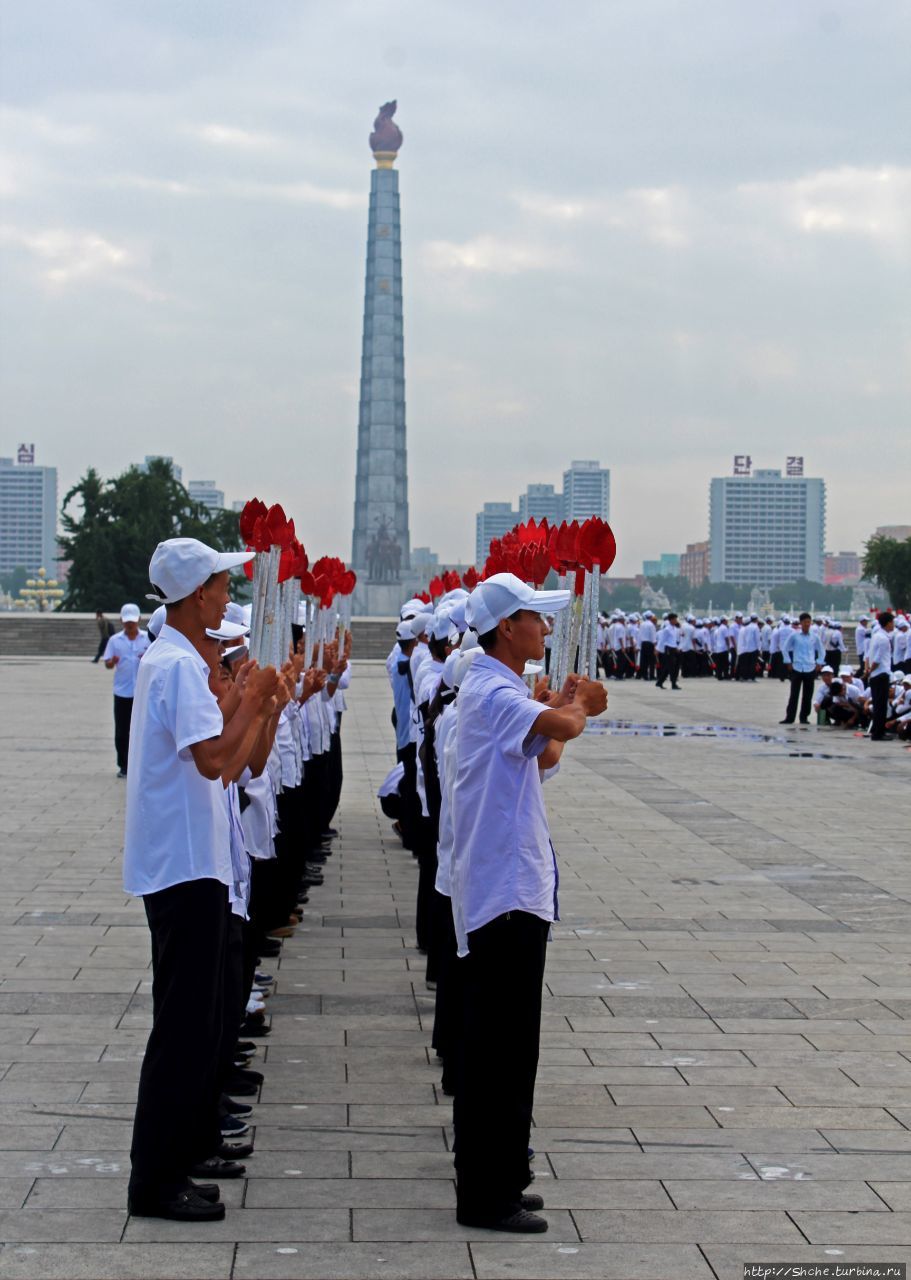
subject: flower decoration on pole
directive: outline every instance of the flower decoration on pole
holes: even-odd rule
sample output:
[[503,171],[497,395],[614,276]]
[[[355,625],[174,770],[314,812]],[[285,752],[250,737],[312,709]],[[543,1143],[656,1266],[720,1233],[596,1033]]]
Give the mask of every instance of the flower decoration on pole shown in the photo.
[[491,540],[483,572],[479,577],[473,569],[462,578],[469,591],[482,579],[504,572],[512,573],[536,588],[541,587],[551,569],[558,574],[560,589],[570,589],[574,596],[572,607],[557,614],[554,623],[550,670],[553,687],[560,688],[570,671],[597,677],[597,630],[601,575],[610,567],[616,555],[616,543],[609,525],[596,516],[580,524],[576,521],[551,526],[546,519],[518,524],[501,538]]

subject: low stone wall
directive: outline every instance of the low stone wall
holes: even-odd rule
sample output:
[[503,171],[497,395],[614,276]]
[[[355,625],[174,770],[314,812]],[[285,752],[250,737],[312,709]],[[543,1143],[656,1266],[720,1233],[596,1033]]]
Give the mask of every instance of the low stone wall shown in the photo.
[[[94,615],[74,613],[0,613],[0,656],[60,656],[93,658],[97,649],[99,637]],[[352,622],[353,656],[359,660],[386,658],[395,640],[396,618],[354,618]],[[146,626],[149,617],[144,614],[141,625]]]

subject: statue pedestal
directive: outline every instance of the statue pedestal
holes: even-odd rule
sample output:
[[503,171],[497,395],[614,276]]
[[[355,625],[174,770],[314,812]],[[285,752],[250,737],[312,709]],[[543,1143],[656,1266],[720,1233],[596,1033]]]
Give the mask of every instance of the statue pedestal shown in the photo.
[[398,618],[402,604],[422,588],[423,580],[414,573],[404,572],[397,582],[374,583],[366,581],[366,571],[362,577],[359,572],[358,581],[353,595],[352,614],[361,617],[381,617]]

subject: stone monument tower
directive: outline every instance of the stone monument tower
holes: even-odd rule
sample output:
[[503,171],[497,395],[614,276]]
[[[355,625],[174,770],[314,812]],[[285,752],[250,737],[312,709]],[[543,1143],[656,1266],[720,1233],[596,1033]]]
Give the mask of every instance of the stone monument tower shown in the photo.
[[362,349],[352,561],[359,578],[354,605],[356,613],[396,615],[411,579],[407,473],[400,216],[398,174],[393,165],[404,138],[393,119],[397,105],[394,100],[381,107],[369,141],[377,164],[371,176]]

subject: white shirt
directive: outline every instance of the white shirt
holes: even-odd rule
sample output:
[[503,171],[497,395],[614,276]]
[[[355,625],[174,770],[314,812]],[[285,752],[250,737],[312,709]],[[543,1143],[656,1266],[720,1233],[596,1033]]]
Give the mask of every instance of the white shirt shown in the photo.
[[865,656],[868,664],[868,668],[876,668],[869,671],[868,679],[880,677],[884,674],[891,674],[892,668],[892,652],[890,634],[881,628],[877,628],[868,638]]
[[738,651],[742,653],[747,653],[758,652],[760,647],[760,635],[758,623],[751,622],[744,625],[739,634],[738,639]]
[[131,640],[123,630],[108,639],[103,658],[106,662],[117,656],[118,661],[113,670],[113,692],[115,696],[129,698],[134,696],[137,674],[142,656],[151,645],[147,631],[140,630],[135,638]]
[[453,848],[452,802],[457,766],[457,725],[458,701],[446,705],[436,723],[435,732],[435,747],[440,784],[441,798],[437,855],[438,859],[435,890],[446,897],[451,897],[451,867]]
[[482,653],[473,663],[460,688],[456,746],[458,761],[452,799],[453,845],[451,880],[454,918],[459,956],[468,954],[468,934],[511,910],[525,911],[549,922],[555,919],[556,866],[547,823],[537,757],[547,747],[547,738],[531,734],[532,726],[545,707],[531,699],[523,679],[494,658]]
[[716,654],[721,653],[727,653],[729,646],[729,632],[728,627],[724,624],[720,624],[712,631],[712,652]]
[[640,643],[654,643],[656,639],[657,635],[655,624],[649,619],[645,619],[640,623],[639,630],[639,637]]
[[662,653],[669,648],[678,649],[678,633],[676,627],[669,622],[665,622],[661,627],[658,634],[657,650]]
[[124,888],[137,897],[195,879],[215,879],[228,886],[233,882],[230,854],[230,829],[221,780],[207,780],[197,769],[190,746],[223,733],[223,716],[208,684],[209,666],[184,634],[166,624],[140,664],[132,712],[124,852]]
[[864,658],[868,634],[866,629],[862,624],[858,624],[855,630],[855,645],[857,654],[859,659]]
[[909,642],[909,629],[906,627],[900,628],[896,626],[893,635],[893,660],[896,666],[904,662],[908,656]]

